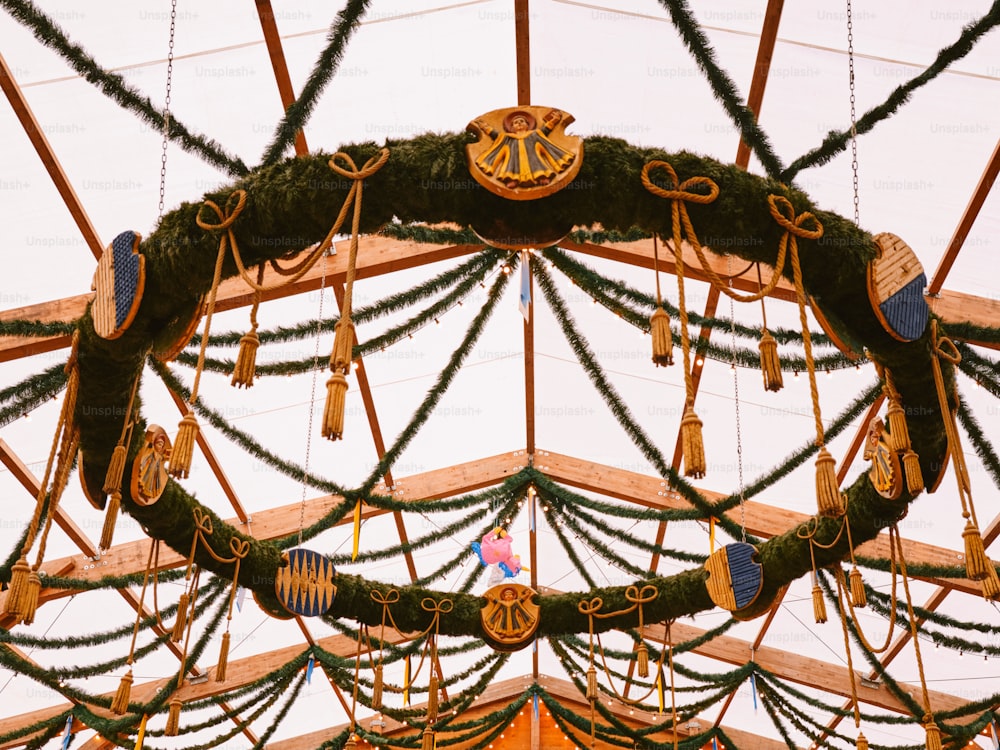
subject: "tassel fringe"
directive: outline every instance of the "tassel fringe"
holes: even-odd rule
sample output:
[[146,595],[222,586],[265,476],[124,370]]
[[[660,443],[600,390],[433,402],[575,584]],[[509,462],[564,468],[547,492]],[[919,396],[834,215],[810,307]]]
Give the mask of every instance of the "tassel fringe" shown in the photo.
[[199,426],[193,411],[189,409],[180,422],[177,436],[170,456],[169,467],[169,474],[176,478],[187,478],[189,474],[196,440],[199,433]]
[[902,458],[902,463],[907,484],[907,489],[910,495],[914,496],[922,492],[925,488],[922,472],[920,467],[918,454],[911,449],[905,452]]
[[122,480],[127,456],[127,452],[124,445],[116,445],[113,451],[107,470],[103,488],[103,492],[112,494],[116,492],[120,493]]
[[427,709],[427,715],[428,721],[434,721],[437,719],[439,706],[438,704],[439,682],[436,675],[431,675],[429,682]]
[[856,566],[853,566],[849,576],[850,584],[850,590],[852,605],[856,608],[864,608],[867,604],[867,597],[861,573]]
[[21,614],[21,622],[26,625],[32,625],[39,601],[41,586],[41,579],[36,569],[29,572]]
[[839,489],[836,473],[835,460],[824,445],[820,450],[816,463],[816,487],[818,511],[821,516],[836,518],[841,517],[845,511],[843,499]]
[[231,380],[231,385],[235,387],[252,387],[254,383],[256,354],[260,343],[255,327],[241,337],[238,354]]
[[587,671],[587,680],[586,699],[591,702],[597,701],[598,696],[596,670],[592,664]]
[[970,518],[967,522],[962,534],[964,542],[965,552],[966,574],[969,579],[982,582],[989,574],[989,568],[993,566],[986,555],[982,539],[979,530]]
[[230,634],[227,630],[223,635],[219,656],[216,669],[215,678],[215,682],[225,682],[227,673],[228,658],[230,646]]
[[323,437],[332,440],[339,440],[343,435],[346,400],[346,395],[348,384],[344,373],[338,370],[333,373],[327,382],[327,396],[324,413],[322,432]]
[[171,636],[173,642],[180,642],[183,638],[186,625],[187,613],[190,600],[189,595],[186,591],[181,594],[178,606],[176,618]]
[[31,569],[23,553],[12,568],[12,573],[4,609],[5,613],[19,618],[23,611],[25,598],[27,594],[28,580]]
[[131,668],[122,678],[115,696],[111,704],[110,709],[115,715],[123,715],[127,712],[133,681],[133,672]]
[[692,405],[687,403],[681,423],[682,450],[683,454],[685,476],[697,479],[704,477],[706,469],[706,463],[702,432],[702,422],[695,413]]
[[656,366],[669,366],[673,365],[672,352],[673,344],[669,317],[662,306],[658,306],[650,319],[650,330],[652,337],[652,360]]
[[436,750],[436,738],[434,730],[428,726],[423,730],[421,750]]
[[924,724],[926,732],[926,750],[941,750],[942,746],[940,729],[934,721],[933,716],[928,714],[924,716]]
[[888,441],[890,449],[894,451],[905,451],[910,450],[911,446],[904,410],[897,400],[891,399],[887,411],[888,428],[889,432]]
[[374,680],[372,698],[372,708],[376,711],[380,711],[382,707],[383,679],[383,664],[378,664],[375,668]]
[[112,546],[113,536],[120,508],[121,495],[120,488],[116,488],[111,494],[108,502],[101,536],[99,544],[99,548],[103,550],[108,550]]
[[827,622],[827,616],[825,602],[822,591],[818,584],[814,584],[812,588],[812,594],[814,609],[814,616],[816,624],[822,624]]
[[176,736],[179,731],[180,716],[182,705],[182,701],[176,697],[170,700],[168,716],[164,732],[165,736]]
[[1000,600],[1000,578],[994,569],[991,570],[981,583],[982,594],[984,598],[990,601],[995,601]]
[[856,743],[856,750],[869,750],[869,744],[867,739],[863,733],[859,733]]
[[777,351],[777,342],[765,327],[759,345],[761,368],[765,390],[775,392],[783,389],[783,381],[780,360]]
[[643,678],[647,678],[649,674],[648,663],[648,650],[645,643],[640,643],[637,652],[637,672],[639,677]]

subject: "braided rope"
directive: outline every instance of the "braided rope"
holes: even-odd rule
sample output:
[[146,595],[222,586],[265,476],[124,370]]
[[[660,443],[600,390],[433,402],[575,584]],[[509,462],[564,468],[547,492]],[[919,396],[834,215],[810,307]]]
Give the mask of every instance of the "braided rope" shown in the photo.
[[[806,311],[806,296],[803,284],[797,238],[810,239],[817,239],[823,235],[823,225],[809,212],[805,212],[796,217],[791,203],[784,196],[770,195],[768,199],[770,214],[785,231],[779,243],[779,258],[786,250],[786,245],[790,251],[794,282],[799,310],[800,323],[803,331],[803,345],[809,381],[816,431],[816,447],[823,447],[825,442],[810,334]],[[815,224],[815,229],[807,229],[802,225],[811,220]]]
[[[695,395],[690,363],[690,337],[688,329],[688,314],[685,300],[683,246],[681,233],[682,227],[688,241],[695,249],[696,253],[701,254],[701,247],[687,211],[686,202],[705,205],[714,201],[719,193],[718,185],[708,177],[695,176],[681,182],[671,163],[654,159],[643,166],[641,176],[643,186],[653,194],[672,201],[671,206],[673,233],[673,250],[676,261],[676,274],[678,281],[678,304],[681,327],[682,345],[686,398],[687,405],[693,405]],[[662,169],[668,173],[673,189],[666,189],[654,184],[649,175],[655,169]],[[689,189],[696,186],[708,187],[708,193],[693,192]]]

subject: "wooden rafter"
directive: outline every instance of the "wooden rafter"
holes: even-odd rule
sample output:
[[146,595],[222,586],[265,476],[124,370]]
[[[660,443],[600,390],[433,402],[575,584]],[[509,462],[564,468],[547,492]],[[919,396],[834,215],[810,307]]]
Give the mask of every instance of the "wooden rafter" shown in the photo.
[[100,258],[103,252],[103,246],[91,221],[46,137],[44,131],[34,115],[4,58],[0,54],[0,85],[21,125],[37,153],[88,246],[96,259]]
[[927,295],[935,296],[941,291],[944,281],[960,251],[987,198],[1000,171],[1000,138],[996,146],[951,239],[927,289]]

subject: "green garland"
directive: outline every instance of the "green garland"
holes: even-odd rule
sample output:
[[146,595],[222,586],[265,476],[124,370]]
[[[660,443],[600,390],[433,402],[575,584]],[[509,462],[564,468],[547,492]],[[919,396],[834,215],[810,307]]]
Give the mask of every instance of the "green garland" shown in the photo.
[[297,99],[289,105],[282,120],[278,125],[274,136],[262,157],[260,166],[268,166],[281,159],[295,139],[297,132],[305,127],[322,92],[336,72],[342,59],[347,43],[359,26],[371,0],[348,0],[345,6],[337,15],[327,35],[327,45],[317,59],[312,70]]
[[[932,64],[912,79],[894,89],[884,103],[872,108],[857,120],[854,130],[859,135],[869,132],[879,122],[891,116],[908,101],[913,91],[934,79],[951,65],[969,53],[981,37],[1000,24],[1000,3],[995,0],[988,12],[978,20],[965,26],[959,38],[951,45],[942,49]],[[846,148],[851,139],[851,129],[829,133],[821,145],[796,160],[779,175],[781,180],[791,182],[802,170],[825,164]]]
[[[468,183],[464,154],[466,135],[427,135],[388,144],[393,154],[384,169],[367,181],[363,231],[375,230],[395,215],[401,221],[449,221],[486,230],[494,220],[528,230],[559,222],[625,232],[634,227],[658,234],[669,231],[669,206],[642,189],[637,176],[644,163],[656,157],[672,161],[682,178],[696,174],[712,177],[723,190],[715,204],[689,208],[695,225],[711,227],[716,239],[741,236],[749,241],[733,250],[744,260],[771,263],[782,231],[763,208],[770,193],[788,197],[797,212],[812,210],[827,230],[821,241],[800,243],[803,273],[809,290],[878,361],[892,369],[906,405],[913,408],[909,430],[929,482],[939,473],[944,449],[928,365],[930,354],[928,339],[902,345],[883,331],[868,306],[855,304],[856,290],[864,288],[865,265],[875,252],[870,237],[847,220],[815,208],[801,192],[709,159],[634,147],[614,138],[586,138],[587,159],[578,177],[579,189],[562,191],[539,201],[512,204],[475,187],[465,191],[415,189],[425,180]],[[81,387],[77,415],[84,456],[84,482],[96,497],[121,424],[107,415],[119,413],[153,340],[170,340],[190,317],[211,276],[216,240],[193,226],[200,205],[186,204],[166,215],[141,248],[147,259],[147,295],[132,325],[119,340],[105,341],[94,335],[89,313],[80,320]],[[254,172],[234,186],[249,190],[249,203],[233,229],[250,267],[321,239],[349,187],[330,177],[324,156],[289,159]],[[340,493],[349,499],[364,498],[403,448],[412,440],[459,368],[495,306],[507,276],[501,275],[447,366],[385,458],[360,488]],[[143,509],[124,496],[124,507],[155,535],[185,553],[190,546],[193,499],[173,480],[157,504]],[[703,569],[697,567],[674,576],[646,579],[662,593],[646,615],[650,621],[670,619],[711,608]],[[810,570],[808,550],[793,529],[760,545],[767,601],[776,588]],[[863,474],[847,492],[855,543],[873,538],[889,520],[904,511],[906,503],[883,501]],[[541,635],[578,632],[587,624],[574,605],[584,596],[601,596],[609,608],[624,608],[624,586],[542,598]],[[382,611],[372,603],[369,593],[384,586],[358,576],[341,574],[331,618],[349,617],[364,623],[377,623]],[[256,594],[268,606],[277,607],[271,584],[283,545],[253,540],[246,566]],[[456,608],[442,623],[443,633],[480,637],[479,597],[461,592],[453,596]],[[428,623],[418,601],[443,596],[420,585],[403,586],[399,623],[403,629],[422,630]],[[600,387],[627,430],[661,471],[666,467],[657,447],[636,428],[617,394]],[[599,365],[567,316],[562,316],[569,336],[593,380],[606,385]],[[670,476],[677,489],[705,516],[718,512],[682,480]],[[211,543],[224,550],[235,531],[210,513],[216,528]],[[343,503],[308,531],[316,534],[344,516],[352,503]],[[818,555],[817,564],[826,565],[846,555],[846,541]],[[599,622],[599,630],[634,628],[634,615]],[[833,539],[837,524],[820,523],[819,539]],[[372,146],[345,148],[362,163]],[[229,570],[205,560],[206,567],[224,578]],[[208,198],[224,203],[228,190],[209,194]],[[222,268],[227,278],[237,272],[230,260]],[[548,276],[535,265],[543,291]],[[134,436],[129,455],[135,456],[139,438]],[[836,264],[829,263],[831,247],[836,249]]]
[[[82,78],[98,87],[102,93],[123,108],[131,112],[158,132],[162,132],[164,128],[164,112],[156,108],[148,98],[126,82],[119,74],[103,69],[83,48],[71,41],[56,23],[28,0],[1,0],[4,8],[17,22],[31,30],[37,40],[60,55]],[[226,154],[219,144],[201,135],[193,134],[171,114],[169,120],[169,138],[186,150],[234,177],[247,174],[248,170],[244,163],[236,157]]]
[[718,64],[708,41],[684,0],[661,0],[661,4],[670,12],[672,22],[693,55],[698,65],[705,74],[715,96],[740,131],[743,140],[758,158],[770,177],[777,178],[784,170],[766,135],[759,126],[756,115],[743,103],[743,99],[731,78]]
[[0,409],[0,427],[6,426],[18,418],[30,412],[45,402],[56,397],[66,386],[67,378],[63,364],[59,364],[25,379],[16,385],[0,390],[0,404],[7,404]]

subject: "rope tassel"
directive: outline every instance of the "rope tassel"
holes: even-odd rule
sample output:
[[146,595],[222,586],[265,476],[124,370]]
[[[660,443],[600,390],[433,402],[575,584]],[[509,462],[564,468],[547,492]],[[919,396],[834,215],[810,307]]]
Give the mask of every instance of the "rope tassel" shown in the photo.
[[182,640],[186,626],[187,612],[189,606],[190,600],[188,592],[184,591],[181,595],[179,600],[176,619],[174,625],[171,636],[171,640],[176,643]]
[[120,489],[111,492],[108,502],[101,536],[99,544],[99,548],[103,550],[108,550],[112,546],[113,536],[117,520],[120,510],[121,494]]
[[231,385],[235,387],[252,387],[254,383],[256,356],[260,343],[259,337],[255,327],[241,337],[238,354],[231,380]]
[[777,342],[767,329],[763,327],[761,340],[759,346],[761,367],[765,391],[777,392],[783,388],[783,381],[780,360],[777,350]]
[[591,702],[596,701],[598,697],[597,680],[595,667],[591,665],[588,670],[587,675],[587,680],[586,699]]
[[658,306],[650,319],[650,330],[652,337],[652,360],[656,366],[669,366],[673,365],[672,353],[673,343],[669,317],[662,306]]
[[436,738],[434,730],[429,726],[423,730],[421,750],[436,750]]
[[41,586],[41,580],[37,570],[32,569],[28,576],[28,580],[25,588],[25,592],[21,614],[21,622],[26,625],[32,625],[39,601]]
[[216,669],[215,678],[215,682],[225,682],[227,674],[228,658],[230,646],[230,634],[227,630],[223,635]]
[[697,479],[704,477],[706,469],[706,463],[704,445],[702,435],[702,422],[694,411],[692,404],[688,402],[685,407],[684,414],[681,421],[681,434],[685,476]]
[[120,492],[127,456],[127,452],[124,445],[120,444],[114,448],[111,459],[109,463],[103,487],[104,493],[111,493]]
[[825,602],[821,588],[817,583],[813,583],[812,594],[814,609],[814,616],[816,624],[822,624],[827,622],[827,616]]
[[375,672],[372,697],[372,708],[377,711],[381,710],[382,704],[383,682],[383,664],[378,664],[375,668]]
[[346,377],[343,372],[335,371],[327,382],[327,398],[325,403],[322,432],[323,437],[332,440],[337,440],[342,437],[344,429],[344,421],[346,406],[346,395],[348,388]]
[[427,710],[427,716],[429,721],[433,721],[437,719],[439,704],[438,696],[439,690],[439,683],[437,675],[431,675],[429,682]]
[[986,555],[984,546],[979,529],[975,525],[970,517],[962,533],[964,542],[966,563],[966,575],[970,580],[981,581],[989,577],[989,569],[992,568],[992,563]]
[[28,579],[31,569],[24,553],[12,567],[12,573],[4,609],[4,614],[10,615],[20,618],[23,612],[28,585]]
[[856,750],[869,750],[869,744],[867,739],[863,733],[859,733],[856,743]]
[[919,461],[919,457],[917,453],[911,449],[906,451],[902,458],[902,463],[907,483],[907,489],[910,495],[915,496],[924,490],[925,486]]
[[177,736],[179,729],[180,716],[182,705],[180,698],[174,697],[170,702],[168,716],[164,732],[165,736]]
[[926,714],[924,717],[924,724],[926,732],[926,750],[941,750],[942,746],[940,729],[934,720],[932,715]]
[[822,445],[816,463],[816,491],[818,510],[821,516],[833,518],[839,518],[844,514],[845,509],[836,474],[835,460],[826,448]]
[[986,577],[981,583],[983,597],[990,601],[997,601],[1000,597],[1000,578],[996,572],[995,568],[991,567]]
[[115,696],[111,704],[110,709],[115,715],[123,715],[127,712],[133,681],[133,672],[130,666],[129,670],[122,678]]
[[640,678],[647,678],[649,674],[648,663],[648,650],[644,642],[638,645],[637,656],[637,672]]
[[853,566],[849,576],[852,606],[856,608],[864,608],[867,604],[867,597],[862,576],[856,565]]
[[199,433],[199,426],[193,411],[189,408],[179,424],[179,428],[169,461],[169,474],[176,478],[188,478],[192,462],[195,443]]

